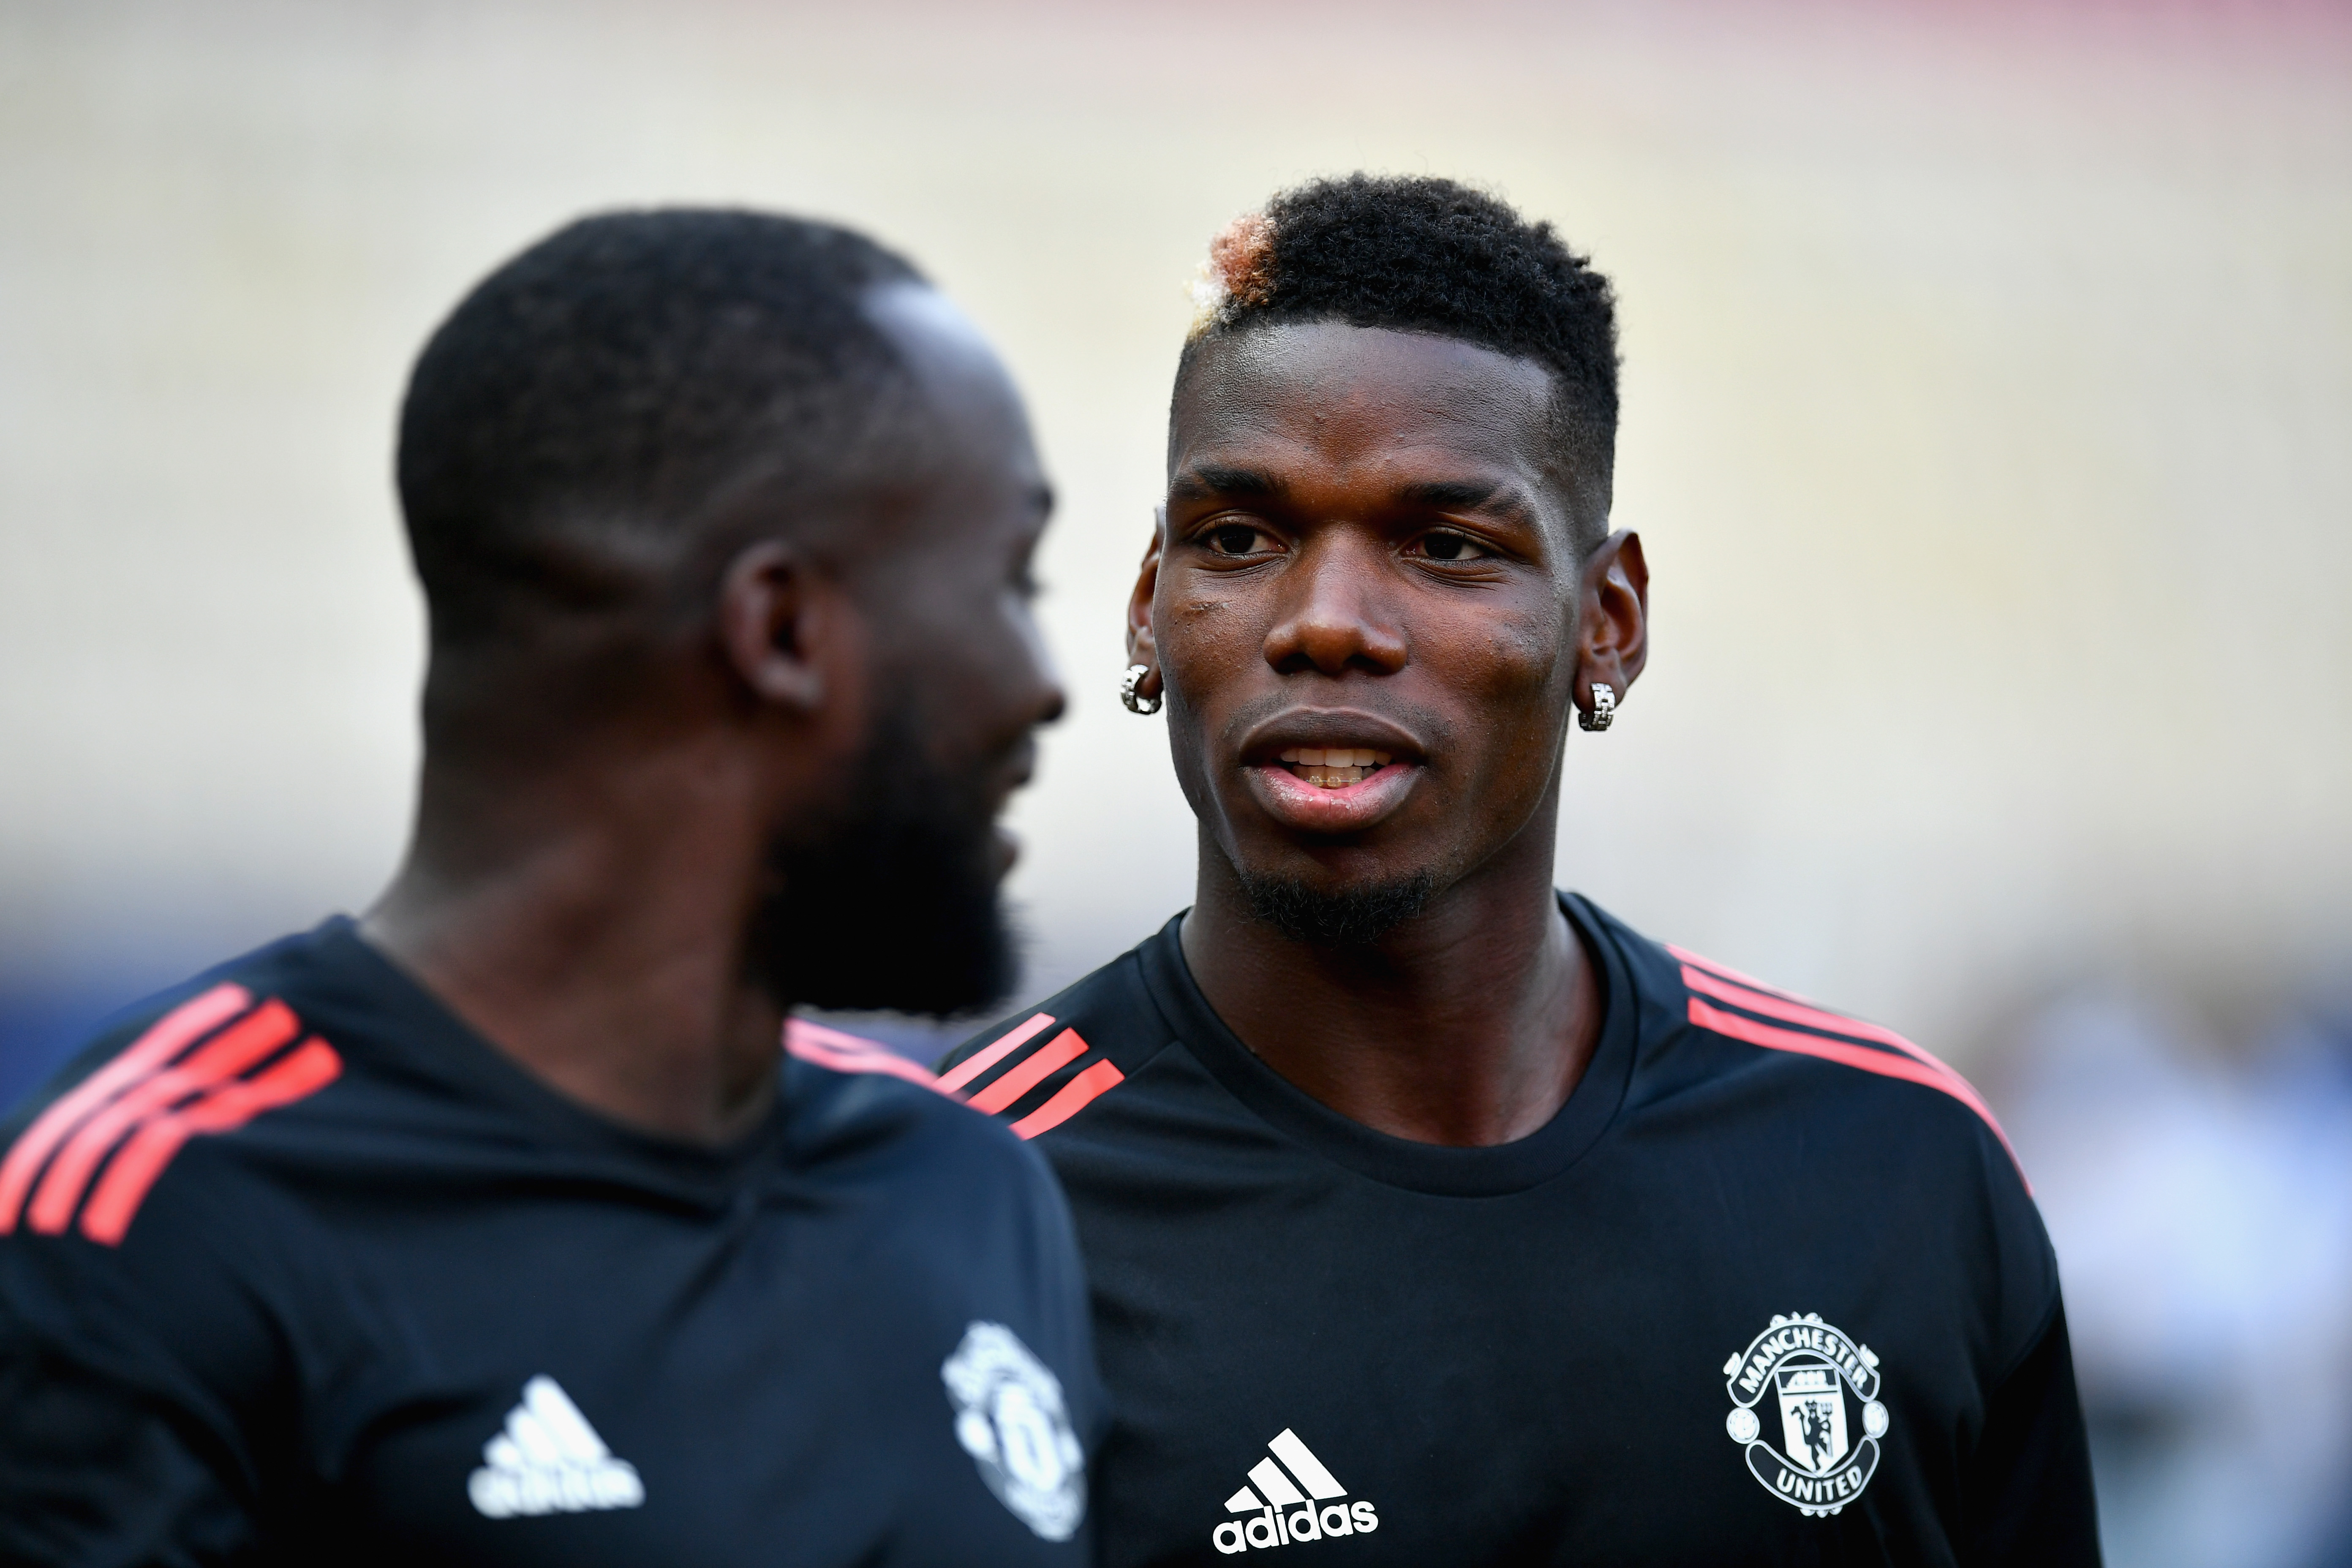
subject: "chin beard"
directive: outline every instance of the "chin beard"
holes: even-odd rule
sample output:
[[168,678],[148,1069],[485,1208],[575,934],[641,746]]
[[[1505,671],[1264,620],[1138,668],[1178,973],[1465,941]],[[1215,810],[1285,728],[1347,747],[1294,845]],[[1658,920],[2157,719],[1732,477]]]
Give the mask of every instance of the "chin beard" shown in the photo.
[[847,798],[854,804],[815,830],[802,829],[770,849],[769,864],[777,887],[760,910],[750,950],[754,977],[782,1005],[949,1016],[975,1010],[1009,994],[1019,975],[1016,944],[1002,907],[990,802],[978,784],[988,769],[946,770],[926,755],[909,715],[902,711],[879,722]]
[[1325,892],[1312,890],[1301,878],[1259,875],[1237,870],[1239,884],[1254,918],[1295,942],[1313,946],[1340,948],[1368,946],[1422,910],[1435,889],[1435,876],[1426,869],[1398,879]]

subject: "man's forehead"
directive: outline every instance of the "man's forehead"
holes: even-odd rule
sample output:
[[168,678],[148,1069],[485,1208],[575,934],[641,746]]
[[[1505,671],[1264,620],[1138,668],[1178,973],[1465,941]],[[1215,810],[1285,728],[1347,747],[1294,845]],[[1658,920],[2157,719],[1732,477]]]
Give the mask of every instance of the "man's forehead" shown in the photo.
[[1540,364],[1435,334],[1315,321],[1259,328],[1202,344],[1171,407],[1171,475],[1234,449],[1290,446],[1330,458],[1386,457],[1388,467],[1412,448],[1443,466],[1448,453],[1465,462],[1540,468],[1548,462],[1550,374]]
[[1321,499],[1318,494],[1335,482],[1358,497],[1415,509],[1513,513],[1536,521],[1543,509],[1538,498],[1540,483],[1516,464],[1484,462],[1454,447],[1392,445],[1339,455],[1278,440],[1244,443],[1194,453],[1171,473],[1167,499],[1173,504],[1260,498],[1276,503]]

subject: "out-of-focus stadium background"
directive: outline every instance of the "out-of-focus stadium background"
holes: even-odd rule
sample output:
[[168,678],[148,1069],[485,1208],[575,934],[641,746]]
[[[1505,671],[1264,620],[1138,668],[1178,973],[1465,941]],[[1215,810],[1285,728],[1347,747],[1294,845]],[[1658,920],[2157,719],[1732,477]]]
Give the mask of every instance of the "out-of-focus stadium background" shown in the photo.
[[2340,5],[1746,4],[830,6],[750,4],[18,4],[0,9],[0,1100],[16,1098],[98,1013],[184,970],[372,897],[394,864],[410,805],[421,629],[387,476],[404,366],[440,313],[496,260],[581,210],[668,201],[754,203],[850,221],[911,252],[996,335],[1025,385],[1066,507],[1045,552],[1046,619],[1075,700],[1019,812],[1034,996],[1117,953],[1187,901],[1192,842],[1158,727],[1118,708],[1118,606],[1155,500],[1168,378],[1189,310],[1181,289],[1213,228],[1286,182],[1357,167],[1473,177],[1552,220],[1618,280],[1626,359],[1617,520],[1644,533],[1654,572],[1654,660],[1613,733],[1572,742],[1560,876],[1643,927],[1914,1033],[1986,1081],[2009,1118],[2062,1251],[2115,1563],[2247,1567],[2352,1560],[2352,15]]

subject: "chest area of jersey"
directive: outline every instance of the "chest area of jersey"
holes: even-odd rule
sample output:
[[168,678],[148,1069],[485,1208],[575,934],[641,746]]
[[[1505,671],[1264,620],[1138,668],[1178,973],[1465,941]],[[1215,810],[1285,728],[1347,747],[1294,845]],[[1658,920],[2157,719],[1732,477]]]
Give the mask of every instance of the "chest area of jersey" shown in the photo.
[[1054,1366],[1030,1343],[1039,1333],[977,1318],[950,1335],[924,1335],[893,1355],[856,1342],[740,1360],[730,1375],[716,1355],[671,1355],[651,1343],[586,1356],[554,1334],[539,1352],[500,1357],[442,1395],[391,1403],[377,1432],[359,1447],[346,1488],[352,1514],[385,1521],[390,1531],[448,1561],[511,1563],[959,1563],[981,1541],[993,1561],[1061,1562],[1084,1521],[1089,1498],[1074,1369]]
[[351,1515],[385,1521],[386,1540],[421,1544],[459,1563],[956,1563],[982,1542],[992,1561],[1060,1562],[1076,1551],[1088,1501],[1083,1439],[1094,1420],[1090,1378],[1066,1321],[1019,1272],[959,1256],[929,1258],[866,1226],[867,1243],[851,1247],[787,1231],[647,1226],[602,1258],[562,1237],[515,1237],[497,1262],[411,1279],[363,1348],[366,1372],[349,1383],[325,1360],[309,1370],[319,1447],[310,1458]]
[[1468,1560],[1525,1552],[1524,1561],[1804,1561],[1813,1536],[1831,1555],[1864,1513],[1922,1515],[1927,1477],[1949,1465],[1955,1436],[1977,1394],[1968,1354],[1973,1331],[1961,1293],[1912,1276],[1892,1238],[1856,1237],[1846,1246],[1727,1247],[1705,1226],[1580,1236],[1477,1225],[1348,1224],[1337,1234],[1295,1217],[1254,1232],[1232,1253],[1199,1247],[1175,1269],[1142,1252],[1094,1248],[1099,1350],[1118,1416],[1103,1472],[1112,1563],[1122,1562],[1116,1529],[1125,1520],[1188,1561],[1307,1547],[1334,1563]]

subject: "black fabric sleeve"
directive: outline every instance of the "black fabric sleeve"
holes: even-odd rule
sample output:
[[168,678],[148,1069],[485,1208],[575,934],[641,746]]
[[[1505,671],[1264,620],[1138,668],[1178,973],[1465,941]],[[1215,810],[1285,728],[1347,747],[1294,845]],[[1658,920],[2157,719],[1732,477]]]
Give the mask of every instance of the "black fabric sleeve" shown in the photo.
[[118,1250],[73,1236],[0,1235],[0,1564],[119,1565],[250,1563],[261,1549],[255,1502],[258,1469],[236,1394],[264,1383],[276,1349],[251,1292],[193,1226],[144,1227]]
[[2053,1306],[2048,1323],[2019,1363],[1993,1390],[1980,1438],[1963,1475],[1963,1562],[1979,1564],[2097,1565],[2101,1561],[2093,1480],[2062,1301]]
[[255,1544],[247,1510],[228,1479],[236,1467],[204,1426],[166,1399],[65,1357],[35,1350],[12,1338],[0,1356],[0,1563],[96,1568],[100,1565],[219,1564],[247,1560]]

